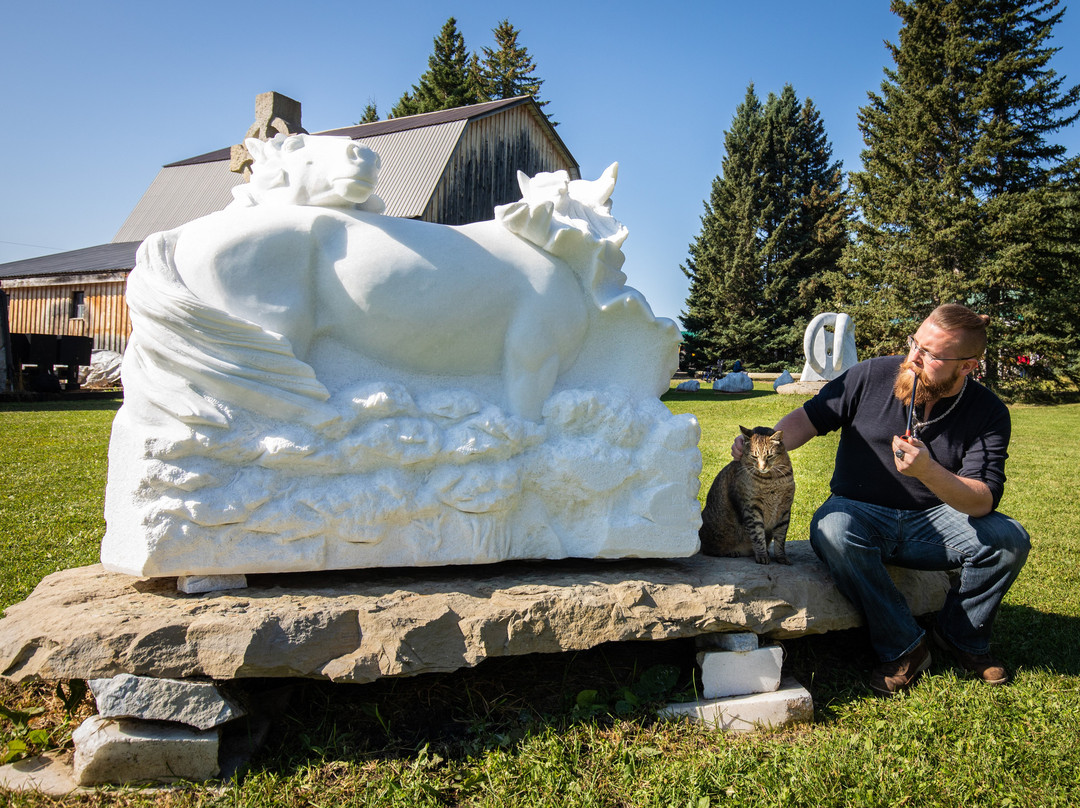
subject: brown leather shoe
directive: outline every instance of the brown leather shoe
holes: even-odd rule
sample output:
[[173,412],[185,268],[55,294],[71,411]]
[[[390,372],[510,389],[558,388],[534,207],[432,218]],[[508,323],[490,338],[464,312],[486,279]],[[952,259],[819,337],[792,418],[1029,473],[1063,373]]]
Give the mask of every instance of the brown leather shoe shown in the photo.
[[1011,677],[1004,665],[989,654],[972,654],[955,647],[935,626],[932,632],[934,644],[951,655],[964,670],[985,682],[991,685],[1001,685],[1007,683]]
[[889,697],[912,687],[920,676],[931,665],[930,644],[924,639],[914,650],[894,661],[884,663],[871,673],[870,687],[879,695]]

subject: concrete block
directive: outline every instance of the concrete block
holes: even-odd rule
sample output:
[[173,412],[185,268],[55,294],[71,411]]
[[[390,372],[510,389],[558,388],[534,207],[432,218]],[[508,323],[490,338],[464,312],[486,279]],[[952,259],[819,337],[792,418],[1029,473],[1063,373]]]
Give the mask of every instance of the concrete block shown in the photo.
[[108,679],[94,679],[89,682],[100,715],[109,718],[132,718],[183,723],[201,730],[210,729],[247,714],[240,704],[220,691],[214,682],[167,679],[121,674]]
[[758,635],[752,632],[728,632],[726,633],[715,633],[699,635],[695,639],[695,644],[699,651],[750,651],[758,649],[760,644]]
[[750,651],[728,651],[706,652],[698,655],[698,662],[701,669],[702,695],[709,699],[774,691],[780,686],[783,651],[782,646],[774,645]]
[[95,715],[85,720],[71,736],[75,746],[74,765],[75,781],[81,786],[143,782],[169,782],[180,780],[202,781],[218,775],[219,733],[217,729],[201,731],[173,724],[124,719],[116,721]]
[[813,703],[811,694],[793,679],[784,679],[781,688],[772,692],[718,699],[705,699],[695,702],[670,704],[659,712],[660,717],[667,720],[686,719],[719,730],[737,732],[749,732],[765,727],[777,727],[798,723],[811,723],[813,719]]

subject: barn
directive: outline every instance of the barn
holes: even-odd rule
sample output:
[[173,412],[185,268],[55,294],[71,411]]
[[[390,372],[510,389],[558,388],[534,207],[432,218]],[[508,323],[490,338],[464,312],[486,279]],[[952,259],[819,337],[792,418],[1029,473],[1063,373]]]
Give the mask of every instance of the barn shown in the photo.
[[[378,190],[389,215],[444,224],[461,224],[493,218],[494,207],[520,198],[516,177],[519,170],[531,175],[543,171],[566,170],[574,180],[581,177],[577,162],[532,97],[520,97],[313,133],[351,138],[379,153],[383,161]],[[44,336],[83,338],[78,344],[123,353],[131,327],[124,298],[126,277],[134,265],[137,246],[152,232],[171,229],[225,207],[232,199],[231,189],[246,179],[234,171],[236,146],[226,148],[165,165],[126,219],[111,243],[0,265],[0,301],[8,297],[7,326],[11,335],[30,335],[42,346]],[[273,135],[278,109],[296,110],[294,129],[278,125],[276,131],[295,131],[299,126],[299,103],[275,93],[264,93],[256,101],[256,124],[251,130],[264,138]],[[11,336],[4,345],[4,353],[14,365],[33,364],[20,354],[20,339]],[[260,127],[259,115],[268,119]]]

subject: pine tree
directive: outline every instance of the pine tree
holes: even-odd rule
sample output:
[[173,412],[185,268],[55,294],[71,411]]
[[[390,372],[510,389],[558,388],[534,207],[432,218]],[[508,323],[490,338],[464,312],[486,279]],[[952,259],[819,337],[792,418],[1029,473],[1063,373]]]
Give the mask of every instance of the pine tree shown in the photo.
[[547,105],[548,101],[539,101],[540,87],[544,81],[535,75],[536,66],[526,47],[518,44],[519,32],[507,19],[503,19],[493,31],[496,48],[483,48],[484,58],[481,64],[481,86],[486,99],[493,100],[511,98],[527,95],[533,96],[541,108]]
[[470,58],[463,37],[457,29],[455,17],[450,17],[433,41],[434,49],[428,60],[428,69],[413,86],[411,92],[405,92],[390,114],[394,118],[469,105],[483,100],[482,91],[479,84],[478,61],[475,57]]
[[1042,288],[1075,272],[1076,252],[1068,244],[1069,225],[1063,198],[1068,183],[1054,176],[1064,164],[1064,149],[1048,141],[1048,135],[1075,120],[1080,88],[1065,89],[1047,64],[1055,51],[1045,44],[1062,13],[1050,14],[1057,0],[893,0],[892,9],[903,20],[898,47],[890,45],[895,68],[886,68],[880,95],[874,93],[859,115],[865,146],[862,170],[852,175],[853,200],[859,212],[853,242],[844,253],[843,273],[832,277],[838,305],[856,316],[862,353],[892,353],[902,349],[903,337],[938,303],[960,301],[992,316],[991,350],[986,357],[985,379],[998,387],[1007,382],[1017,355],[1035,353],[1053,358],[1033,368],[1036,373],[1063,365],[1069,339],[1061,330],[1068,311]]
[[702,221],[702,231],[690,248],[690,256],[682,271],[690,278],[690,292],[682,323],[704,341],[709,358],[742,359],[746,364],[765,369],[779,369],[797,361],[802,354],[802,337],[825,290],[820,281],[823,272],[834,269],[846,239],[847,214],[839,162],[834,162],[819,114],[810,99],[800,105],[793,88],[787,85],[779,96],[771,94],[762,105],[751,83],[725,136],[722,175],[715,178]]

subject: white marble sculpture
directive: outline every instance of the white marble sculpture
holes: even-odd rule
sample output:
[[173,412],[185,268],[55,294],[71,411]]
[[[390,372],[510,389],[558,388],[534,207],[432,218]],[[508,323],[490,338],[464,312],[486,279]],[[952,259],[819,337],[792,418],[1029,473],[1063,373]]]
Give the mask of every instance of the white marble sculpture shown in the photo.
[[698,549],[699,426],[692,415],[675,416],[658,400],[677,366],[679,330],[671,320],[658,319],[621,271],[626,230],[609,212],[616,165],[595,181],[570,181],[565,171],[519,178],[523,200],[497,208],[494,221],[451,227],[383,216],[375,193],[380,158],[348,139],[297,135],[245,143],[255,158],[252,180],[226,209],[144,241],[127,287],[134,330],[122,368],[126,398],[112,430],[102,561],[106,569],[142,576],[207,575],[370,567],[483,563],[515,558],[688,556]]
[[810,321],[804,336],[804,349],[806,360],[799,382],[827,381],[835,378],[858,362],[855,342],[853,321],[846,313],[820,313]]

